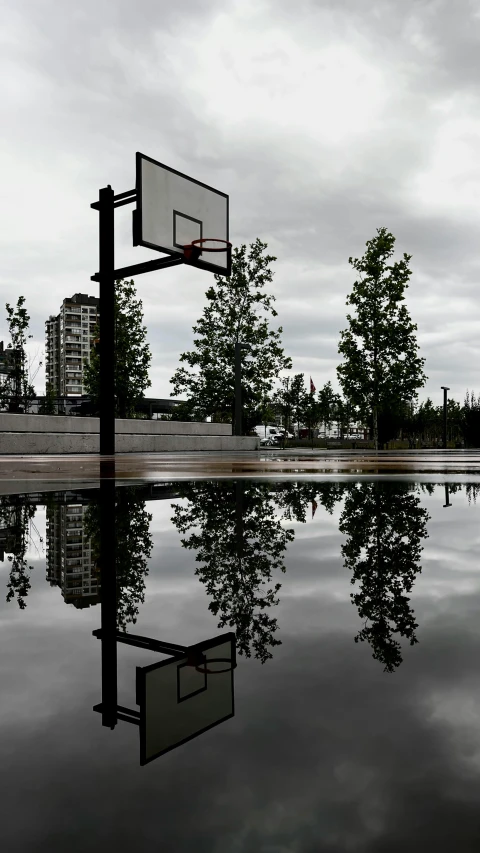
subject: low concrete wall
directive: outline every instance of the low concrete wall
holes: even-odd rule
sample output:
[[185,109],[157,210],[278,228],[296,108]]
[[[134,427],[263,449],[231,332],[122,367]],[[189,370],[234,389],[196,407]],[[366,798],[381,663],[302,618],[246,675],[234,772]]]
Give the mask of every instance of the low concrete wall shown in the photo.
[[[116,451],[121,453],[215,451],[257,450],[260,440],[256,437],[233,437],[231,424],[191,422],[160,421],[137,419],[116,419]],[[1,413],[0,418],[0,454],[16,454],[25,455],[99,453],[99,418],[90,418]]]
[[[116,438],[116,451],[122,453],[190,452],[195,451],[255,451],[260,443],[256,437],[247,437],[204,435],[151,435],[119,434]],[[20,433],[4,433],[0,435],[0,454],[40,455],[47,454],[86,454],[99,453],[99,435],[92,433]]]
[[[73,434],[94,433],[99,433],[99,418],[89,417],[48,416],[28,414],[14,414],[0,413],[0,434],[17,432],[34,433],[69,433]],[[185,435],[232,436],[232,424],[226,424],[195,422],[186,422],[134,419],[116,419],[116,434],[159,435]]]

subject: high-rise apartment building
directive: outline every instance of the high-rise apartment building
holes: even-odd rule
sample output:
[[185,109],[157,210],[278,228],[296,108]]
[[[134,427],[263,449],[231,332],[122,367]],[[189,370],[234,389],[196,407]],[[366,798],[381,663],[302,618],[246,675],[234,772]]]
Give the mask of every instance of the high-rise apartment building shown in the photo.
[[94,331],[99,315],[99,298],[78,293],[70,298],[65,299],[57,316],[52,315],[46,322],[46,383],[51,385],[56,396],[79,396],[86,393],[83,382],[83,371],[85,363],[89,361],[94,339]]
[[84,517],[87,510],[87,505],[68,503],[56,503],[47,507],[46,525],[47,529],[46,539],[47,553],[47,578],[51,586],[58,586],[61,590],[65,602],[73,604],[77,608],[85,608],[100,602],[100,578],[92,554],[92,544],[84,529]]

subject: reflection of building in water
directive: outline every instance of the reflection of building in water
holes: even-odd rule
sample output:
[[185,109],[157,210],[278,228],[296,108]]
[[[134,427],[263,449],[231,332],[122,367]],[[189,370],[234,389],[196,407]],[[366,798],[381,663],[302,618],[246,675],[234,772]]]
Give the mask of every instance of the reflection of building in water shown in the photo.
[[84,517],[88,506],[80,504],[57,504],[47,507],[47,533],[46,537],[47,551],[47,579],[52,586],[60,586],[65,603],[71,603],[78,608],[84,608],[99,602],[99,577],[92,557],[91,540],[84,533]]

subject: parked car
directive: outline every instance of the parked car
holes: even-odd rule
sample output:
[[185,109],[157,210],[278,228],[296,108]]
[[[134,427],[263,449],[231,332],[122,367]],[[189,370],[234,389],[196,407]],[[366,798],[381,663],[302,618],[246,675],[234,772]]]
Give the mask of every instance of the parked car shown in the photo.
[[278,446],[278,443],[274,438],[270,437],[264,437],[260,439],[260,444],[262,447],[267,446],[271,447],[274,446]]
[[279,433],[281,438],[283,439],[284,437],[288,440],[294,438],[294,435],[286,430],[279,428]]

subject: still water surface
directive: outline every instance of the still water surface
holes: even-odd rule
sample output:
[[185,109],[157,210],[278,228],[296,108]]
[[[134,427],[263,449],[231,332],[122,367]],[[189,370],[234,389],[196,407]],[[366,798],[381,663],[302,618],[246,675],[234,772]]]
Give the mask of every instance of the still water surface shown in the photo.
[[[99,491],[0,498],[0,568],[3,591],[0,596],[0,753],[3,850],[10,851],[197,851],[201,853],[300,853],[354,851],[477,851],[480,840],[480,541],[478,484],[430,484],[393,481],[266,482],[221,480],[116,489],[117,571],[117,625],[121,631],[187,647],[232,630],[236,633],[235,716],[140,767],[139,727],[120,719],[112,731],[92,709],[102,701],[101,641],[91,634],[101,625],[101,577],[99,571]],[[118,643],[118,704],[136,710],[136,669],[166,658],[157,652]]]

